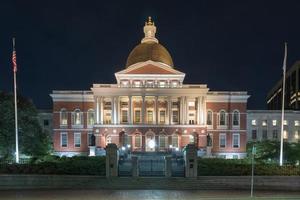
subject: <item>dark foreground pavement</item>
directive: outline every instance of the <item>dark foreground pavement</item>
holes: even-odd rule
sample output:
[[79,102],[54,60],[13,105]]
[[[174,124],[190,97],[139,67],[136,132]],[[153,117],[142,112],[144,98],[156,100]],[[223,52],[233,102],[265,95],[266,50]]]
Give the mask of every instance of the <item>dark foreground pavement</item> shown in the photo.
[[[40,189],[36,190],[0,190],[0,200],[13,200],[17,199],[28,200],[153,200],[194,200],[209,199],[213,200],[222,199],[237,199],[239,200],[250,199],[250,191],[222,190],[153,190],[51,190]],[[300,199],[300,192],[290,192],[268,191],[259,191],[255,193],[255,199],[273,199],[277,200],[282,199]]]

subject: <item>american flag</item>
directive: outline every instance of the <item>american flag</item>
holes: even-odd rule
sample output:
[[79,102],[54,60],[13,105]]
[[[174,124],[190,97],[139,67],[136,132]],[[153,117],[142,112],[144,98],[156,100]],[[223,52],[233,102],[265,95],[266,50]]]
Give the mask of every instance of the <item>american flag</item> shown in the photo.
[[15,42],[15,38],[13,38],[13,49],[12,58],[12,62],[13,66],[11,67],[13,67],[13,71],[14,73],[17,72],[17,62],[16,57]]

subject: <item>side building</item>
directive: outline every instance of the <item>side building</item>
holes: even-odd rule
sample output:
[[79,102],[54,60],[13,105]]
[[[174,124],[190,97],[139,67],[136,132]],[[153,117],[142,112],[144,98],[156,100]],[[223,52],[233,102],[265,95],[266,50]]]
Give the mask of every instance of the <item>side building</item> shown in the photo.
[[[280,140],[281,128],[281,110],[247,110],[247,140],[250,141],[273,140]],[[300,142],[300,111],[293,111],[289,110],[285,111],[284,130],[284,140],[290,142]]]
[[246,120],[247,100],[249,96],[247,92],[215,91],[210,91],[206,84],[184,84],[185,73],[175,69],[172,58],[166,48],[160,44],[155,36],[156,32],[156,25],[150,20],[145,23],[144,30],[145,36],[129,55],[124,70],[115,73],[116,83],[112,84],[94,84],[90,90],[82,91],[68,91],[54,90],[51,95],[53,102],[53,116],[54,148],[57,154],[66,155],[87,154],[92,143],[92,136],[94,135],[97,149],[104,149],[108,143],[115,143],[120,148],[128,148],[134,152],[160,152],[177,151],[192,143],[196,145],[200,153],[206,153],[207,145],[211,146],[211,155],[227,158],[243,158],[246,154]]
[[[300,61],[297,61],[292,67],[287,70],[286,75],[285,97],[285,109],[292,110],[300,110]],[[267,96],[267,104],[268,110],[281,110],[282,104],[282,77],[270,91]]]

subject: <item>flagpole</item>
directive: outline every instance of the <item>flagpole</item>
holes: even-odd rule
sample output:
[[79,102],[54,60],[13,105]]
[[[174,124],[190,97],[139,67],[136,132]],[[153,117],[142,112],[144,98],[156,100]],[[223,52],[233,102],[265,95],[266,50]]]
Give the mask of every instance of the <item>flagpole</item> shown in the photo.
[[283,148],[284,132],[284,113],[285,97],[285,86],[286,68],[287,52],[287,44],[285,41],[285,51],[283,65],[283,77],[282,94],[282,105],[281,122],[281,130],[280,147],[280,166],[284,165],[283,164]]
[[15,153],[16,163],[19,163],[19,152],[18,135],[18,121],[17,104],[17,92],[16,75],[16,56],[14,59],[15,53],[15,38],[13,38],[13,62],[14,82],[14,102],[15,118],[15,133],[16,151]]

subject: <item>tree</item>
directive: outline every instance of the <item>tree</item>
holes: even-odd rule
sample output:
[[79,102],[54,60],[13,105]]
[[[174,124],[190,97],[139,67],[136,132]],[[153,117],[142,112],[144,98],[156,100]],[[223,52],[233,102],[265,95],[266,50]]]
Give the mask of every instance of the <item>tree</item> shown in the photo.
[[[248,155],[251,155],[253,143],[254,145],[255,143],[256,151],[255,159],[259,161],[265,161],[263,162],[269,161],[278,162],[280,153],[280,141],[270,140],[264,140],[262,141],[252,142],[248,142],[247,147],[247,151]],[[284,145],[283,151],[283,155],[285,162],[291,163],[295,163],[300,160],[300,143],[294,143],[284,142],[283,147]]]
[[[35,157],[41,156],[45,155],[49,153],[50,145],[50,140],[49,135],[44,132],[38,121],[38,117],[36,108],[31,101],[23,97],[18,96],[18,114],[19,136],[19,144],[20,154],[23,154]],[[3,157],[5,159],[10,159],[14,157],[15,147],[15,134],[14,103],[14,99],[13,95],[4,92],[0,92],[0,157]]]

